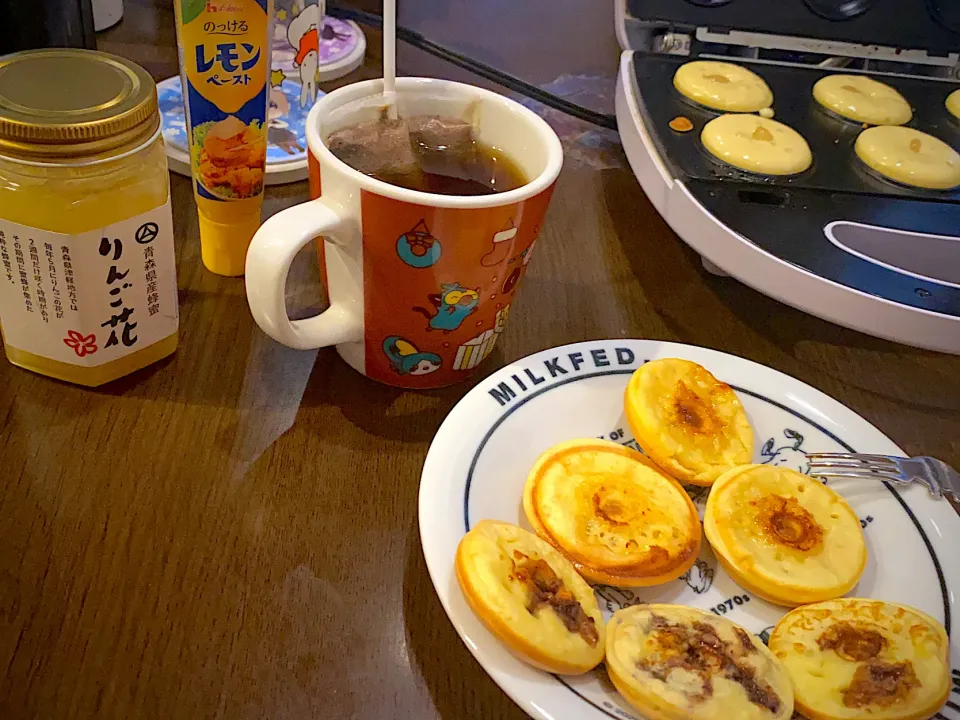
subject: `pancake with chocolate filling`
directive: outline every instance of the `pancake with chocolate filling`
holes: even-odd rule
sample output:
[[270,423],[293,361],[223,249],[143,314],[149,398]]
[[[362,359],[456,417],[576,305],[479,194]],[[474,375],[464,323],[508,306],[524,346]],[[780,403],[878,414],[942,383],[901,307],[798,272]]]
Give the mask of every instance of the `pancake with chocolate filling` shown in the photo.
[[509,523],[483,520],[463,537],[457,549],[455,563],[456,575],[468,603],[484,625],[521,659],[534,666],[557,674],[580,674],[590,670],[602,661],[604,653],[604,622],[592,589],[577,573],[569,561],[547,543],[525,530]]
[[757,637],[727,619],[693,608],[674,605],[651,604],[628,607],[617,611],[608,623],[606,633],[606,666],[610,679],[622,696],[646,718],[653,720],[783,720],[791,717],[794,703],[791,682],[780,662]]
[[625,393],[625,412],[635,438],[647,457],[680,482],[708,486],[724,472],[736,466],[751,462],[753,457],[753,432],[739,398],[728,385],[719,381],[706,369],[691,361],[671,358],[648,361],[633,373]]
[[933,716],[947,699],[950,690],[949,643],[945,630],[936,620],[915,608],[867,599],[843,598],[798,608],[785,615],[770,634],[769,647],[785,667],[793,682],[797,710],[811,720],[918,720]]
[[542,454],[529,474],[523,497],[524,511],[535,532],[567,557],[579,573],[590,581],[620,586],[649,586],[675,579],[688,570],[696,560],[701,540],[701,527],[696,508],[679,483],[635,450],[612,442],[596,439],[583,439],[561,443]]
[[856,585],[865,567],[867,552],[859,519],[844,499],[828,486],[794,470],[770,465],[747,465],[724,473],[711,488],[704,516],[704,531],[718,559],[731,576],[746,589],[773,603],[792,606],[836,598],[848,592]]

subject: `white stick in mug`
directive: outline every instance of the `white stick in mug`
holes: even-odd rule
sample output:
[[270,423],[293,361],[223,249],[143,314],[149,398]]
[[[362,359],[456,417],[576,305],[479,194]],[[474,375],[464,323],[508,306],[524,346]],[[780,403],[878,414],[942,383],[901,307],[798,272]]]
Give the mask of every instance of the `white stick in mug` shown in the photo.
[[382,25],[383,41],[383,99],[389,118],[394,120],[397,116],[396,92],[396,0],[384,0],[383,7],[383,21]]

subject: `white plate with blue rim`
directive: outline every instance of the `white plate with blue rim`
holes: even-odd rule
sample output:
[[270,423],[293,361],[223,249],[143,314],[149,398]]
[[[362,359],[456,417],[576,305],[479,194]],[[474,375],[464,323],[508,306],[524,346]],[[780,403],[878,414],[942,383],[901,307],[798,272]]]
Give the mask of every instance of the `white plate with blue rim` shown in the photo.
[[[623,412],[623,393],[632,371],[651,359],[675,357],[697,362],[735,389],[755,430],[756,462],[787,466],[806,473],[808,452],[856,452],[904,455],[890,439],[847,407],[802,382],[767,367],[716,351],[680,344],[641,340],[611,340],[575,344],[541,352],[509,365],[484,380],[461,400],[438,430],[424,463],[419,494],[419,518],[422,546],[434,587],[459,636],[492,678],[529,716],[543,720],[576,720],[640,719],[609,682],[602,666],[584,676],[556,676],[518,661],[482,624],[468,606],[455,577],[454,556],[459,539],[481,519],[498,519],[529,528],[520,502],[527,473],[541,453],[561,441],[584,437],[601,437],[636,447]],[[949,633],[960,628],[960,517],[946,500],[934,500],[920,485],[898,490],[876,481],[836,480],[830,485],[846,498],[861,519],[869,554],[866,570],[851,596],[876,598],[919,608],[942,622]],[[594,587],[600,606],[607,617],[621,607],[648,602],[667,602],[692,606],[725,616],[764,638],[786,610],[761,600],[739,586],[722,570],[705,541],[695,566],[679,579],[653,588]],[[950,641],[953,693],[935,719],[960,720],[960,643]],[[707,496],[704,489],[690,489],[701,514]]]

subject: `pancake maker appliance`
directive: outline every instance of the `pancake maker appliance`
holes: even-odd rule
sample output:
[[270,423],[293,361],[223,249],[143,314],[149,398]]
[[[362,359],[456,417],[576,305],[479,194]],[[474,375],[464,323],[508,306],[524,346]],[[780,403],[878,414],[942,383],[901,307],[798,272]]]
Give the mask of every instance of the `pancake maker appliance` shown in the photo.
[[[960,147],[960,122],[945,109],[944,100],[960,86],[960,3],[953,0],[649,0],[616,0],[616,21],[622,52],[617,88],[616,112],[623,148],[647,196],[674,231],[701,255],[706,269],[718,275],[730,275],[762,293],[820,318],[873,335],[918,347],[960,355],[960,188],[939,192],[900,185],[877,176],[857,159],[852,145],[864,127],[826,112],[812,97],[812,86],[823,75],[838,72],[868,75],[897,89],[914,108],[909,126],[935,136],[955,148]],[[703,148],[699,136],[705,123],[723,113],[691,103],[672,86],[675,69],[692,59],[716,59],[741,65],[759,74],[773,90],[775,119],[796,129],[810,144],[814,164],[805,172],[789,177],[758,176],[720,163]],[[692,121],[695,129],[681,135],[667,124],[679,115]]]

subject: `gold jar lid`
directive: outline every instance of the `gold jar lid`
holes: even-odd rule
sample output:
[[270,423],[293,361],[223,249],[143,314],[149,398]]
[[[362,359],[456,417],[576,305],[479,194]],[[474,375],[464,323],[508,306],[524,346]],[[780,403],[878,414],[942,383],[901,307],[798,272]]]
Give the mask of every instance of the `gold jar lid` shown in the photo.
[[145,70],[133,62],[105,53],[80,49],[45,49],[0,56],[0,154],[22,158],[53,161],[114,154],[137,146],[152,137],[160,123],[155,82]]

